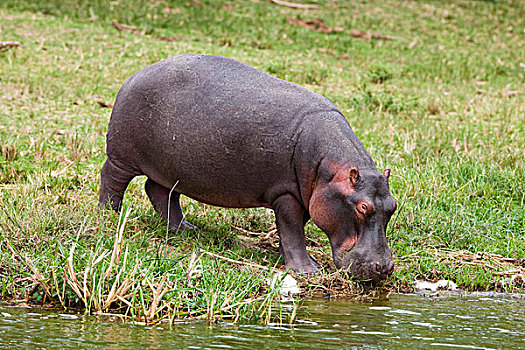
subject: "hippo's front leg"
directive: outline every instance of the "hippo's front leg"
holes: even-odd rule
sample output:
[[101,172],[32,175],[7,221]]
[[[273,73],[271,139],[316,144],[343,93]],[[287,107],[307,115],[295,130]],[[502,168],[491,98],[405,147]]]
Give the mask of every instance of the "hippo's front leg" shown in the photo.
[[286,267],[298,272],[310,273],[314,273],[318,271],[319,267],[311,258],[306,250],[304,227],[305,223],[305,210],[297,200],[290,194],[284,194],[277,198],[272,205],[275,212],[277,229],[280,237],[280,252],[284,258]]

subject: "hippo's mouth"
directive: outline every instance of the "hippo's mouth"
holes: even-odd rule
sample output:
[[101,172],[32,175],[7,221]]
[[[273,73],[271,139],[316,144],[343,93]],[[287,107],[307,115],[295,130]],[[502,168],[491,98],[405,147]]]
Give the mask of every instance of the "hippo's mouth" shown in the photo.
[[351,235],[353,236],[348,237],[335,249],[334,250],[333,254],[334,258],[334,262],[337,268],[340,269],[346,266],[343,261],[345,257],[349,255],[352,249],[353,249],[357,242],[358,238],[357,234]]
[[348,252],[351,251],[357,242],[358,237],[357,234],[355,234],[351,236],[344,240],[340,247],[340,252],[343,253],[343,254]]
[[380,267],[377,263],[373,262],[362,262],[352,261],[348,267],[347,271],[353,279],[357,280],[361,282],[368,282],[374,284],[381,281],[385,279],[391,275],[393,271],[393,263],[386,267]]
[[391,257],[389,258],[384,258],[376,257],[375,259],[369,256],[363,256],[360,252],[352,251],[343,256],[341,263],[345,272],[354,279],[363,282],[367,282],[376,283],[387,278],[393,273],[394,267],[394,263]]

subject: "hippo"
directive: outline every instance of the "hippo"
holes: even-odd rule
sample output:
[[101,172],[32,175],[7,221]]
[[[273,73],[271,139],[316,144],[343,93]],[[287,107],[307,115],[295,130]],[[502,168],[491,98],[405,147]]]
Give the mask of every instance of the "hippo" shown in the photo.
[[314,273],[321,268],[306,251],[304,226],[310,219],[328,236],[335,266],[346,271],[355,280],[378,282],[392,274],[394,265],[386,237],[387,225],[397,205],[389,190],[389,168],[380,174],[363,145],[357,138],[343,114],[326,98],[297,85],[277,78],[230,58],[195,54],[184,54],[163,60],[137,72],[124,83],[117,95],[107,131],[107,158],[101,170],[99,208],[111,207],[115,211],[120,210],[124,192],[133,177],[146,175],[145,191],[153,206],[173,229],[194,229],[193,225],[185,220],[179,201],[181,194],[210,205],[233,208],[263,207],[273,209],[280,241],[280,249],[286,268],[307,274]]

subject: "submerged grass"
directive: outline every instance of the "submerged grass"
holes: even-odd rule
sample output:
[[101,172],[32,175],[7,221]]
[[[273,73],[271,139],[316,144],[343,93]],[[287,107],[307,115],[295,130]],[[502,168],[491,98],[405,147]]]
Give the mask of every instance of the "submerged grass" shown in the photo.
[[[375,289],[349,281],[333,268],[327,238],[311,223],[307,225],[309,251],[327,272],[299,280],[308,295],[371,297],[382,291],[409,291],[415,279],[450,279],[469,290],[523,291],[525,248],[525,64],[521,53],[525,51],[525,7],[521,1],[388,1],[316,2],[318,9],[300,10],[264,1],[35,1],[4,0],[0,4],[0,41],[19,41],[22,46],[0,50],[0,292],[3,298],[48,302],[89,312],[118,313],[140,322],[184,318],[285,321],[296,316],[297,306],[279,306],[278,288],[265,284],[282,267],[273,230],[273,214],[265,209],[218,209],[184,198],[183,206],[189,220],[201,229],[195,233],[166,233],[166,227],[151,208],[143,192],[144,179],[134,179],[125,197],[127,208],[120,214],[96,211],[100,167],[104,160],[105,133],[112,101],[124,80],[136,71],[169,56],[190,52],[229,56],[327,96],[340,108],[380,168],[392,168],[391,187],[400,207],[389,225],[388,236],[397,267],[392,278]],[[357,32],[392,36],[393,40],[374,39],[374,35],[355,36]],[[310,29],[296,24],[309,22],[316,25]],[[119,32],[112,22],[124,25]]]

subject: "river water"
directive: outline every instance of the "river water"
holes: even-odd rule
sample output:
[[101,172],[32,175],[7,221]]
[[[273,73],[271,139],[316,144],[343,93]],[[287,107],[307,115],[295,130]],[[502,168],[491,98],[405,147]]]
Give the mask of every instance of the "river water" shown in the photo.
[[472,295],[452,295],[429,298],[416,295],[395,295],[386,300],[378,300],[371,303],[319,300],[305,302],[299,318],[294,325],[235,325],[228,323],[209,325],[202,323],[192,323],[147,327],[111,322],[92,316],[58,314],[36,309],[26,309],[0,306],[0,349],[130,349],[327,349],[403,349],[407,348],[428,349],[525,349],[525,301],[522,297]]

